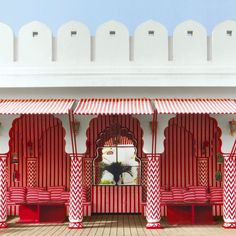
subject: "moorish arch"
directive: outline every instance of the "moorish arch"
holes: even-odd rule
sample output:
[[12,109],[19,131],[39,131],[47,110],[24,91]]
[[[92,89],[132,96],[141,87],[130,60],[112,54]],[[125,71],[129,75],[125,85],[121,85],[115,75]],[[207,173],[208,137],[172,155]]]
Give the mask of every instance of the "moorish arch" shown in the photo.
[[[91,177],[93,173],[93,161],[97,156],[97,148],[105,144],[105,142],[112,138],[114,135],[114,127],[120,127],[120,135],[127,138],[132,141],[133,144],[136,149],[136,153],[137,157],[141,159],[142,171],[144,174],[147,169],[147,164],[146,155],[143,151],[143,131],[141,127],[138,119],[133,117],[130,115],[98,115],[97,117],[92,119],[89,124],[89,127],[86,132],[87,137],[86,142],[87,149],[84,155],[84,174],[83,183],[87,188],[91,190],[91,185],[92,187],[93,182]],[[141,182],[143,186],[143,195],[147,196],[146,195],[146,183],[147,185],[146,175],[142,175]],[[91,196],[91,191],[89,191],[87,196],[90,200]]]
[[[177,114],[176,117],[170,119],[168,125],[164,133],[165,137],[164,144],[164,151],[161,155],[161,185],[169,187],[175,186],[176,187],[185,187],[189,185],[222,186],[222,182],[216,181],[215,176],[216,171],[220,171],[223,172],[223,166],[217,163],[217,154],[221,152],[221,129],[219,128],[216,120],[207,114]],[[205,173],[203,173],[201,165],[204,163],[204,169]],[[203,179],[200,178],[203,174]]]
[[144,158],[147,156],[146,155],[143,151],[143,131],[140,125],[140,123],[138,119],[133,117],[130,115],[98,115],[98,117],[92,119],[89,124],[89,127],[86,132],[86,145],[87,149],[85,153],[85,157],[88,158],[95,158],[97,153],[97,141],[101,138],[100,136],[104,131],[106,129],[110,127],[115,124],[120,126],[122,129],[126,128],[130,136],[132,133],[132,139],[136,142],[137,146],[137,154],[140,158]]
[[[9,132],[10,136],[8,158],[9,156],[7,165],[8,169],[8,186],[36,186],[43,187],[65,185],[68,189],[69,187],[70,159],[68,154],[65,151],[65,131],[60,120],[52,115],[40,114],[34,115],[22,115],[13,121],[12,126]],[[16,163],[12,161],[15,157]],[[30,170],[30,165],[34,169]]]

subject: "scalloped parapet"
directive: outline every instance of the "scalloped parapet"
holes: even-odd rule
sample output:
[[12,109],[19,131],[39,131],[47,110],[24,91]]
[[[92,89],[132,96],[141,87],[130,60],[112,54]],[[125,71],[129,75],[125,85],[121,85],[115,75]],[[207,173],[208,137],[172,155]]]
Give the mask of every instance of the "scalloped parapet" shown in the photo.
[[204,27],[198,23],[191,20],[182,23],[176,26],[176,27],[173,34],[173,60],[180,63],[195,63],[199,64],[203,63],[207,61],[207,33]]
[[234,21],[226,21],[217,25],[214,29],[212,33],[212,59],[214,62],[227,63],[231,63],[231,64],[236,62],[236,22]]
[[35,21],[25,25],[20,29],[18,39],[18,59],[20,62],[30,64],[35,63],[44,64],[52,61],[52,33],[51,31],[47,26],[40,22]]
[[14,59],[14,35],[12,30],[8,25],[1,23],[0,24],[0,63],[8,63],[13,61]]
[[95,40],[96,45],[95,46],[95,61],[105,63],[115,63],[119,62],[120,63],[124,63],[129,61],[129,36],[128,29],[122,24],[118,22],[114,21],[109,21],[100,26],[97,30]]
[[134,34],[134,61],[136,62],[149,63],[160,63],[167,62],[168,60],[168,33],[165,27],[159,23],[152,20],[150,20],[138,26]]
[[57,38],[57,61],[67,63],[88,63],[90,60],[91,42],[91,38],[89,29],[83,24],[79,22],[73,21],[71,21],[61,26],[58,31]]

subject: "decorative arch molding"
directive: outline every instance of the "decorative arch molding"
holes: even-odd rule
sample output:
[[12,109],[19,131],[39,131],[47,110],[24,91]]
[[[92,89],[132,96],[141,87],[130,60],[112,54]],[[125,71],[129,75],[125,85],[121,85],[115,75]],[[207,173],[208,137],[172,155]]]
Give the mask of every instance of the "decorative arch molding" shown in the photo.
[[95,158],[97,154],[97,149],[98,145],[104,144],[106,140],[112,137],[112,130],[111,126],[116,124],[121,127],[121,134],[127,135],[133,142],[137,149],[137,156],[140,158],[145,158],[146,154],[143,151],[143,131],[141,127],[138,119],[133,117],[130,115],[98,115],[97,117],[92,119],[89,124],[89,127],[86,132],[86,147],[85,157],[90,158]]
[[126,137],[131,140],[132,140],[133,145],[136,146],[137,144],[137,140],[135,138],[133,133],[126,127],[122,127],[118,124],[114,124],[109,127],[108,127],[101,133],[100,134],[98,140],[96,142],[97,147],[101,147],[104,146],[105,142],[112,138],[117,137],[125,136]]

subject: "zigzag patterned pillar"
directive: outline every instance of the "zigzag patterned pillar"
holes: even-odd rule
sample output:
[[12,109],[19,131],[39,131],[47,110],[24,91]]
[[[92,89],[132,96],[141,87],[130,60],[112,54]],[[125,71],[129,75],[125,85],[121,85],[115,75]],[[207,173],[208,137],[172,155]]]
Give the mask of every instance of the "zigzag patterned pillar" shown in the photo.
[[70,188],[70,193],[69,214],[69,222],[70,220],[69,227],[71,229],[79,229],[83,227],[82,223],[83,217],[82,193],[82,157],[80,156],[72,155],[71,158],[71,167]]
[[198,158],[198,185],[201,186],[206,186],[207,188],[208,184],[208,162],[207,158]]
[[6,222],[7,218],[7,203],[6,199],[7,187],[6,170],[6,157],[4,156],[0,156],[0,228],[6,228],[7,226]]
[[37,185],[37,159],[35,158],[28,158],[27,161],[27,186],[30,187],[36,187]]
[[90,158],[86,158],[88,159],[85,159],[84,164],[84,170],[85,176],[84,180],[83,185],[86,186],[87,192],[87,200],[91,200],[91,188],[93,184],[93,177],[92,179],[93,171],[93,165],[92,161],[94,161]]
[[232,228],[236,229],[236,187],[235,189],[236,181],[236,169],[235,156],[225,156],[224,159],[224,192],[223,209],[223,213],[224,223],[223,227],[226,228]]
[[157,156],[149,156],[148,159],[148,173],[147,194],[147,202],[146,215],[147,223],[146,228],[151,229],[156,229],[160,228],[161,211],[160,202],[160,155],[155,155]]

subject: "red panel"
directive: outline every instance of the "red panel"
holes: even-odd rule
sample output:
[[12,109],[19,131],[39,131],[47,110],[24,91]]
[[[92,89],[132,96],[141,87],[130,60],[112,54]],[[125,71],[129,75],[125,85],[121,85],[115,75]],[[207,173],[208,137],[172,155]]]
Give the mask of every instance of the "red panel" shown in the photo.
[[19,223],[63,223],[66,217],[66,206],[63,204],[39,204],[35,203],[37,204],[29,204],[21,205],[19,209],[19,216],[20,218]]
[[168,206],[167,209],[167,223],[170,224],[192,224],[192,206]]
[[39,215],[38,206],[36,205],[28,205],[30,206],[25,205],[21,205],[19,208],[19,219],[20,217],[19,223],[35,223],[39,222]]
[[92,188],[93,194],[93,203],[92,210],[93,208],[93,213],[141,213],[140,202],[141,204],[141,186],[101,186],[97,185],[99,186],[93,186]]
[[212,206],[210,205],[200,205],[190,204],[188,205],[168,205],[167,208],[167,223],[170,224],[212,224],[214,223],[212,213]]

